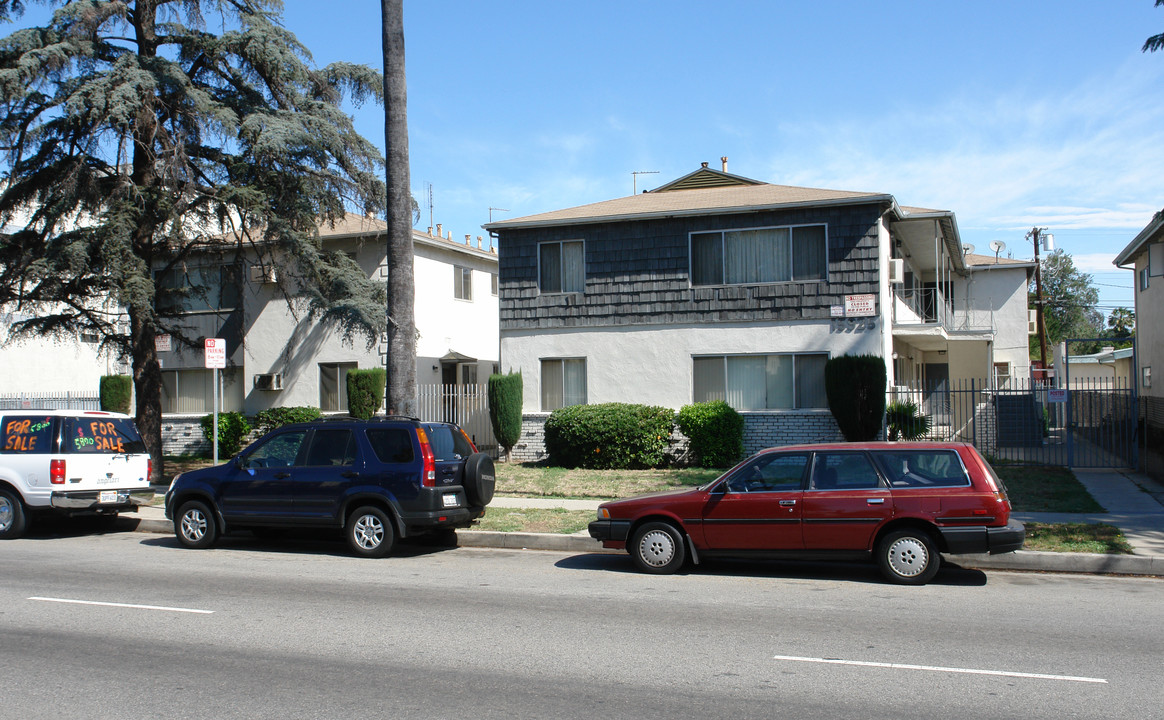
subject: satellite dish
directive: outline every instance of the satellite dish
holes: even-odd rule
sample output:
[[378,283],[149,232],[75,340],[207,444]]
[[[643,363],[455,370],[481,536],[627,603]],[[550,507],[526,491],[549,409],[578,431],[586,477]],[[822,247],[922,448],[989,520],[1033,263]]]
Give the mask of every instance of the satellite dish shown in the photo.
[[963,246],[963,250],[964,254],[973,254],[975,250],[975,246],[971,244],[967,244]]
[[994,253],[997,259],[1000,252],[1006,248],[1005,242],[997,240],[992,240],[989,244],[990,248]]

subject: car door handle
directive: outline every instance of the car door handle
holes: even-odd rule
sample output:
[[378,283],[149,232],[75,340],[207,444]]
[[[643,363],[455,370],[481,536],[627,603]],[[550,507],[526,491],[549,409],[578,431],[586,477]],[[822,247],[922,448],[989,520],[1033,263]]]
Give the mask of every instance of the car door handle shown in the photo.
[[796,502],[795,500],[779,500],[779,505],[783,507],[790,507],[795,506]]
[[279,472],[281,473],[276,473],[272,476],[276,479],[284,479],[290,477],[292,473],[286,472]]
[[355,471],[348,471],[340,474],[342,477],[352,479],[350,478],[355,478],[359,477],[359,473]]
[[884,503],[884,498],[868,498],[867,503],[871,505],[878,505]]

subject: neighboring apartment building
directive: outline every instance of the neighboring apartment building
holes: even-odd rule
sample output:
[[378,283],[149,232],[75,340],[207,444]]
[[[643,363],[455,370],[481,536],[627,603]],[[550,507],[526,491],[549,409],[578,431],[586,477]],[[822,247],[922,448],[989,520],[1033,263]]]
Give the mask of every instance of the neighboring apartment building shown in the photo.
[[[229,258],[204,264],[186,263],[183,278],[159,278],[159,282],[198,285],[209,289],[204,299],[185,309],[190,335],[226,339],[228,366],[222,373],[224,410],[238,410],[248,414],[279,406],[317,406],[325,412],[346,410],[346,374],[350,370],[385,366],[386,336],[369,348],[361,337],[351,345],[343,343],[340,334],[290,309],[272,275],[280,270]],[[473,385],[484,381],[498,366],[497,255],[481,246],[481,240],[460,242],[441,236],[437,234],[414,232],[418,384]],[[203,415],[212,409],[212,371],[205,369],[202,349],[178,349],[175,342],[171,350],[159,352],[163,368],[163,413]],[[373,278],[387,279],[385,222],[351,214],[333,227],[322,227],[319,232],[326,248],[347,252]]]
[[966,254],[953,212],[901,207],[890,194],[813,189],[769,184],[727,173],[703,167],[648,193],[485,225],[499,240],[501,371],[522,371],[528,427],[525,457],[539,456],[536,425],[552,410],[569,404],[623,401],[677,408],[693,402],[723,399],[745,414],[747,448],[838,437],[824,393],[824,364],[832,356],[870,353],[886,358],[891,386],[922,382],[942,393],[951,381],[976,378],[980,383],[1028,372],[1026,283],[1034,264]]
[[1141,468],[1157,479],[1164,479],[1164,323],[1161,311],[1164,306],[1164,210],[1156,214],[1151,221],[1115,258],[1114,265],[1135,270],[1135,335],[1136,377],[1139,394],[1140,414],[1144,424],[1141,449]]

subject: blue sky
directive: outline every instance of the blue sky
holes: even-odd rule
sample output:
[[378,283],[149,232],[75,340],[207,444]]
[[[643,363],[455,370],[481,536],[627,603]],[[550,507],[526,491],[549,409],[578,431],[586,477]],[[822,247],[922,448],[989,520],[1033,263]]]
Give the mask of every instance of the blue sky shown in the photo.
[[[964,241],[986,254],[991,240],[1003,240],[1015,258],[1031,258],[1030,227],[1046,227],[1082,270],[1093,275],[1105,314],[1114,306],[1132,306],[1132,273],[1112,267],[1111,260],[1164,205],[1164,53],[1140,53],[1145,38],[1164,30],[1164,11],[1149,0],[1047,0],[955,2],[812,0],[695,2],[634,0],[573,2],[404,0],[412,191],[422,206],[421,228],[429,224],[426,184],[432,185],[433,219],[457,238],[481,234],[490,217],[504,219],[630,195],[633,171],[659,171],[639,177],[638,190],[653,188],[727,155],[730,172],[773,183],[891,193],[904,205],[954,210]],[[380,66],[379,2],[286,0],[284,22],[312,52],[317,65],[343,59]],[[383,146],[382,110],[368,107],[353,109],[360,132]]]

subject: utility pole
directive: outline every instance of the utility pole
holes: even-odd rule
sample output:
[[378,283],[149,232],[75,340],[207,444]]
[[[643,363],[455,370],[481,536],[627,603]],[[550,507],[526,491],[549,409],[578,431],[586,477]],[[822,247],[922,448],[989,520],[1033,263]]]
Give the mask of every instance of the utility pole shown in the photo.
[[[1026,236],[1033,240],[1034,248],[1036,292],[1037,333],[1039,337],[1040,353],[1040,361],[1043,367],[1043,379],[1045,383],[1048,377],[1046,355],[1046,337],[1044,319],[1044,305],[1041,286],[1041,265],[1039,257],[1039,248],[1045,228],[1034,227]],[[1053,241],[1053,235],[1047,234],[1043,236]]]

